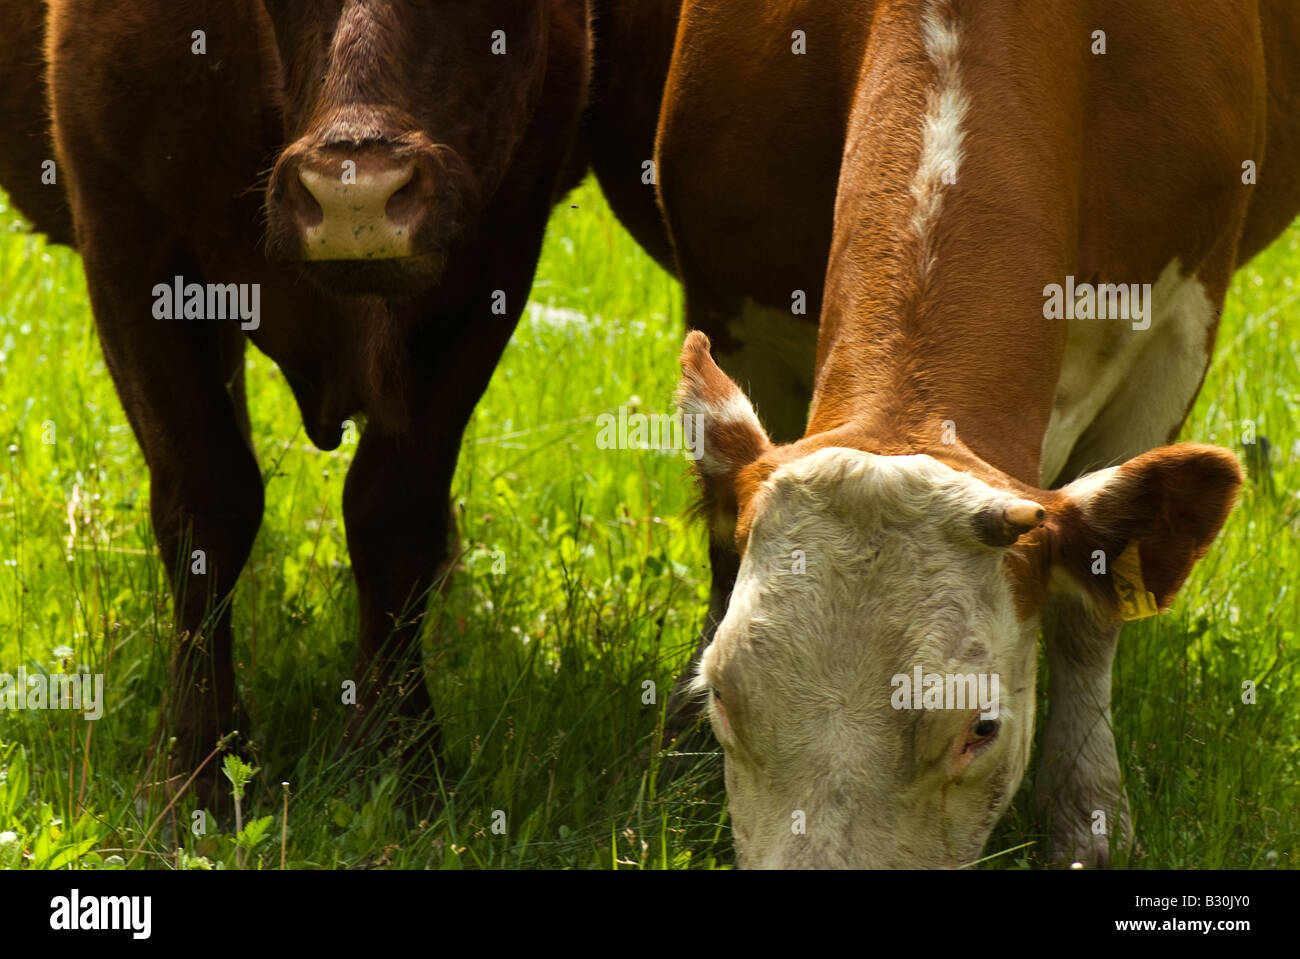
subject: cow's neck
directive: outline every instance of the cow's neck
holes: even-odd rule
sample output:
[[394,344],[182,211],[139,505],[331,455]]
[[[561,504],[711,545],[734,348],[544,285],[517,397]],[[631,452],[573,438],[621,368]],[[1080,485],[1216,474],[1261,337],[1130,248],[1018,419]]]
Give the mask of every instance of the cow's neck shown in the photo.
[[1033,64],[1009,71],[1008,64],[1025,64],[1025,24],[998,25],[988,15],[967,19],[971,6],[950,0],[915,0],[881,6],[864,60],[837,201],[835,238],[819,341],[817,379],[807,437],[879,452],[926,452],[961,466],[971,451],[1012,477],[1034,483],[1064,346],[1064,328],[1043,318],[1043,278],[1063,277],[1076,257],[1077,218],[1066,150],[1074,131],[1053,106],[1070,86],[1070,59],[1058,60],[1052,75],[1037,76]]

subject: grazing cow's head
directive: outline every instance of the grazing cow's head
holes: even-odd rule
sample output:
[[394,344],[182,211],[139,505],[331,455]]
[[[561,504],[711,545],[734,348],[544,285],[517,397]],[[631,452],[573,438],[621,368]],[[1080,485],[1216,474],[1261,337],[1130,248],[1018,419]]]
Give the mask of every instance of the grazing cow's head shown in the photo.
[[750,867],[954,867],[974,860],[1022,781],[1032,741],[1040,612],[1052,596],[1070,597],[1102,620],[1119,622],[1119,597],[1140,577],[1149,612],[1166,606],[1222,524],[1240,486],[1241,470],[1227,451],[1190,445],[1159,449],[1055,491],[1027,490],[989,468],[978,477],[929,455],[883,455],[815,443],[814,436],[787,447],[772,447],[744,394],[712,362],[707,338],[695,332],[686,341],[679,401],[684,413],[703,416],[703,455],[696,463],[714,538],[734,537],[743,557],[729,608],[700,664],[696,688],[709,696],[712,726],[726,754],[726,779],[738,860]]
[[312,279],[339,292],[394,294],[417,292],[438,282],[453,250],[471,238],[481,209],[495,192],[533,114],[547,67],[550,5],[532,0],[483,0],[443,2],[424,0],[263,0],[273,25],[283,71],[284,123],[288,145],[276,161],[267,190],[268,252],[275,259],[299,261]]

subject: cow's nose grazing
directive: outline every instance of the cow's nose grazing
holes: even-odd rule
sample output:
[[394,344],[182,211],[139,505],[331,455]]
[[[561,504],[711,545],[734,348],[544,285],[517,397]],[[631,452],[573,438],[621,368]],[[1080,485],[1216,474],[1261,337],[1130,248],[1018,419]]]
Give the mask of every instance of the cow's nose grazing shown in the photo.
[[412,230],[420,210],[418,181],[420,174],[414,160],[380,163],[359,161],[319,164],[304,162],[297,170],[297,183],[290,186],[291,202],[295,218],[302,233],[303,253],[307,260],[361,260],[405,257],[412,254]]

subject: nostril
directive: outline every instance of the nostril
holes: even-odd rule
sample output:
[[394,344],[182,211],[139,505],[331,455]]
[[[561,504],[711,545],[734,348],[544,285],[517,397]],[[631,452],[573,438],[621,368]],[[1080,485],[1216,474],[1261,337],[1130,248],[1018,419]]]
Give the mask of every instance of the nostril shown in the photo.
[[310,186],[303,178],[303,168],[299,165],[292,174],[283,178],[284,189],[289,207],[295,219],[302,227],[311,227],[318,226],[324,218],[324,210]]
[[408,167],[403,180],[401,180],[385,205],[385,216],[396,225],[402,226],[409,225],[420,213],[422,206],[422,199],[420,186],[421,176],[413,163]]

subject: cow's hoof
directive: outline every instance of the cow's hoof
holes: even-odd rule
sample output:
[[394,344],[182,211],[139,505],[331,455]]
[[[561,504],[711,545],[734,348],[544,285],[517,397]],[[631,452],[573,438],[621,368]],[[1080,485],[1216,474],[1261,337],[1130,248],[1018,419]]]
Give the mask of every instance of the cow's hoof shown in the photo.
[[225,755],[233,752],[255,767],[255,746],[239,729],[247,727],[247,716],[240,710],[237,718],[246,721],[226,732],[209,731],[202,733],[184,726],[170,735],[161,722],[154,735],[151,756],[137,794],[137,806],[146,805],[161,813],[170,803],[179,809],[196,806],[223,820],[233,814],[232,785],[222,772]]
[[1079,868],[1089,869],[1100,868],[1109,868],[1111,859],[1111,850],[1108,836],[1102,835],[1094,835],[1090,833],[1064,834],[1051,837],[1044,850],[1046,864],[1056,868],[1072,869]]
[[416,810],[431,810],[441,806],[443,793],[447,787],[441,753],[441,726],[430,716],[381,716],[369,710],[356,713],[347,725],[334,755],[335,763],[347,765],[358,776],[366,776],[373,769],[395,767],[404,796]]
[[441,728],[437,723],[429,719],[411,722],[397,743],[400,750],[400,774],[407,791],[413,798],[428,797],[440,803],[445,784],[443,779],[445,769],[441,756]]
[[[221,755],[196,772],[188,766],[178,764],[173,756],[164,756],[149,764],[135,795],[137,813],[151,822],[170,808],[180,815],[181,810],[200,809],[221,821],[233,814],[233,803],[228,781],[220,772]],[[216,823],[205,822],[202,827],[209,832],[216,829]]]

